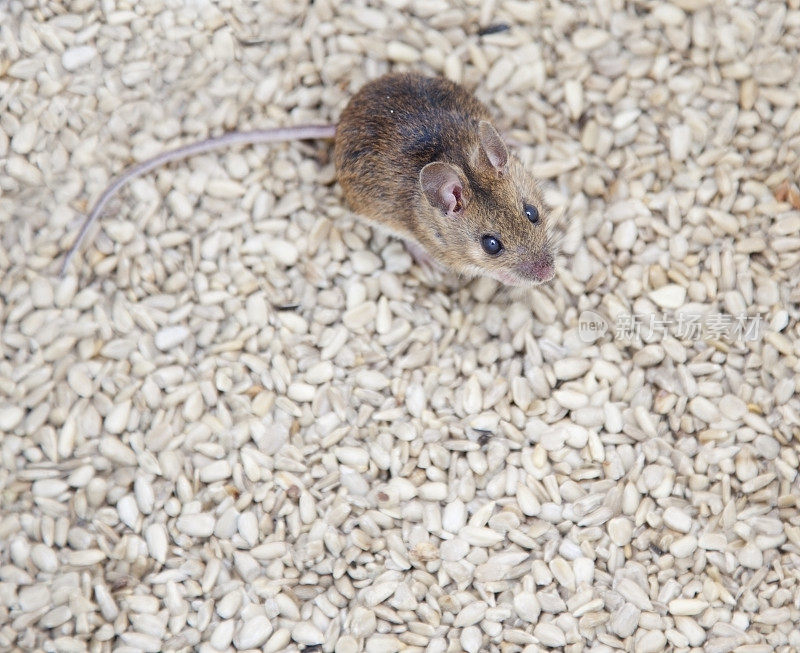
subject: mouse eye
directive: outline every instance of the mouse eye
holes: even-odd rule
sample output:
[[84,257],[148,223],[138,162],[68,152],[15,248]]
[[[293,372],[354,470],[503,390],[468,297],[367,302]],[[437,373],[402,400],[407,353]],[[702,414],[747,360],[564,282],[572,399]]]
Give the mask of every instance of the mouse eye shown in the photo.
[[526,216],[533,224],[537,224],[539,220],[539,213],[538,209],[534,206],[526,203],[523,208]]
[[481,237],[481,244],[485,252],[490,255],[494,256],[502,252],[503,246],[500,240],[494,236],[488,234]]

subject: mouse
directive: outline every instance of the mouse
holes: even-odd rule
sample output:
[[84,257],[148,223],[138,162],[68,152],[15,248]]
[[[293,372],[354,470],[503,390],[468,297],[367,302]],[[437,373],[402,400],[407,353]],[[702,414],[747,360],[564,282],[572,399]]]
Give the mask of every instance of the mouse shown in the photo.
[[368,82],[350,98],[336,125],[311,125],[227,133],[163,152],[124,171],[101,194],[66,255],[61,270],[63,276],[90,229],[114,195],[128,182],[164,165],[200,154],[242,145],[314,139],[333,140],[333,155],[337,180],[349,207],[365,221],[403,240],[417,263],[467,277],[488,276],[507,286],[527,287],[546,283],[554,278],[556,247],[550,208],[545,202],[540,184],[511,153],[492,121],[488,108],[463,86],[446,78],[410,73],[389,73]]

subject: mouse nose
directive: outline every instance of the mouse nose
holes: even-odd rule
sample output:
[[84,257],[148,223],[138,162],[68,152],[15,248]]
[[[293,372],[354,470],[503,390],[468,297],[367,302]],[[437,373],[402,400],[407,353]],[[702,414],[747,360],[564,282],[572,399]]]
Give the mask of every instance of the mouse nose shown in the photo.
[[540,282],[546,282],[552,279],[555,274],[555,269],[552,255],[548,254],[542,254],[530,260],[523,262],[520,266],[521,271],[527,276],[531,277]]

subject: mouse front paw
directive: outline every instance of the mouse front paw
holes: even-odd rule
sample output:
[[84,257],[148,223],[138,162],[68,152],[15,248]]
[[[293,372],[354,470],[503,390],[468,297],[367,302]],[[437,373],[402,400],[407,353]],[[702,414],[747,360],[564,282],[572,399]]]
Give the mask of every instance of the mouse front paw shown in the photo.
[[416,264],[416,268],[412,268],[408,272],[417,280],[430,287],[445,287],[455,289],[461,287],[465,275],[457,273],[430,255],[428,251],[416,241],[408,238],[402,238],[405,248]]
[[441,269],[441,267],[428,253],[420,244],[415,241],[409,240],[403,240],[407,250],[417,264],[419,266],[426,269]]
[[443,266],[430,255],[425,248],[415,241],[409,240],[404,240],[406,248],[410,255],[429,281],[437,281],[446,270]]

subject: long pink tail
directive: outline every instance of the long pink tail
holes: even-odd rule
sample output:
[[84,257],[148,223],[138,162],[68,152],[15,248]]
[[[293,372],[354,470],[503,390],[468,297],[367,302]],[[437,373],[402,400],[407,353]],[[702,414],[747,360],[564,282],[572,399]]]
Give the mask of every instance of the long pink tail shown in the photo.
[[321,139],[333,139],[336,129],[335,125],[310,125],[243,132],[231,132],[220,136],[189,144],[164,152],[127,169],[114,180],[104,191],[83,223],[77,237],[65,256],[60,272],[62,277],[91,227],[101,214],[106,205],[123,186],[132,180],[166,164],[216,150],[225,149],[238,144],[251,145],[265,143],[274,143],[298,140]]

